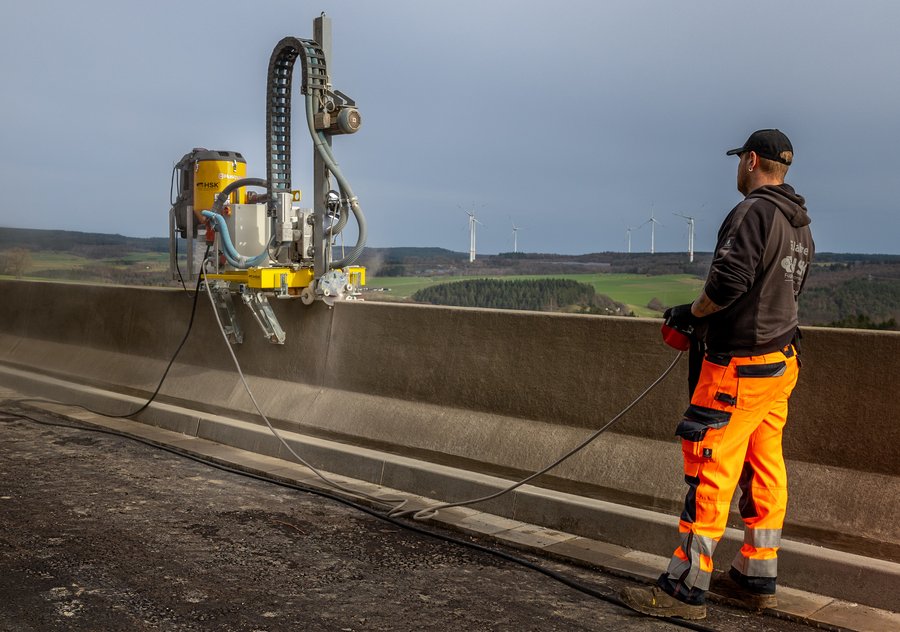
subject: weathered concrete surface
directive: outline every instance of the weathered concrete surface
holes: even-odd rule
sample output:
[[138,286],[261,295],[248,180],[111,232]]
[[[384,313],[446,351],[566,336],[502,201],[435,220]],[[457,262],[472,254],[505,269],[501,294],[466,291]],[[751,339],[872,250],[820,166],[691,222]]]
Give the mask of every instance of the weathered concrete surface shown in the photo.
[[[340,304],[333,310],[291,302],[274,302],[289,339],[283,348],[263,342],[247,312],[240,310],[248,341],[236,351],[257,396],[278,426],[486,472],[513,475],[541,467],[622,408],[667,366],[673,354],[658,341],[658,321],[380,304]],[[900,334],[809,329],[804,340],[804,366],[792,406],[785,447],[792,479],[787,534],[898,561],[900,510],[900,425],[890,397],[896,389]],[[141,289],[2,281],[5,300],[0,306],[0,361],[139,396],[152,392],[189,319],[190,301],[182,292]],[[611,432],[542,482],[548,486],[677,514],[683,492],[679,470],[679,452],[671,432],[686,402],[685,363]],[[201,301],[194,332],[164,386],[160,400],[252,421],[256,418],[230,364],[207,303]],[[154,409],[141,418],[150,423],[167,424],[165,412]]]
[[[475,630],[636,630],[673,628],[572,592],[531,572],[484,555],[414,535],[320,499],[243,479],[112,437],[78,430],[41,427],[2,413],[0,423],[4,449],[0,450],[0,546],[11,549],[0,560],[0,630],[122,630],[411,630],[443,628]],[[645,581],[656,576],[645,562],[659,559],[634,551],[622,554],[613,547],[469,510],[453,510],[457,527],[484,542],[484,534],[495,533],[492,543],[547,551],[567,559],[564,545],[591,552],[576,559],[619,558],[609,566]],[[780,631],[804,629],[791,623],[731,610],[715,601],[706,624],[715,630]],[[298,471],[267,458],[196,439],[182,439],[204,455],[263,471],[292,480]],[[844,610],[845,621],[853,605],[785,589],[780,596],[790,611],[807,620],[827,608]],[[525,556],[607,594],[614,594],[625,582],[606,574]],[[105,419],[81,412],[95,423],[166,444],[165,435],[179,435],[128,421]],[[892,630],[896,615],[856,607],[868,615],[850,622],[849,630]],[[822,615],[817,620],[832,626],[834,617]],[[50,422],[47,414],[28,412]]]
[[[216,631],[491,630],[591,631],[598,630],[678,630],[674,625],[652,620],[582,594],[534,572],[483,553],[408,532],[328,500],[252,481],[115,437],[41,426],[0,414],[0,630],[20,632],[123,630]],[[713,606],[707,623],[717,631],[784,632],[809,629],[802,625]],[[612,596],[628,581],[578,567],[537,561]]]

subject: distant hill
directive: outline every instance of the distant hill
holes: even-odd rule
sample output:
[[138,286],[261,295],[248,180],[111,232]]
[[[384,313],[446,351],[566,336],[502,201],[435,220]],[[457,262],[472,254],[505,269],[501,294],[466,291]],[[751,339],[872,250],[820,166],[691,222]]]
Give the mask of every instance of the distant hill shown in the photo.
[[373,257],[382,257],[386,263],[396,263],[411,260],[447,260],[458,261],[466,259],[468,255],[465,253],[452,251],[444,248],[434,247],[393,247],[389,248],[366,248],[364,256]]
[[129,237],[116,234],[89,233],[72,231],[8,228],[0,227],[0,251],[16,248],[24,248],[34,251],[51,251],[59,253],[71,253],[90,258],[107,258],[135,252],[168,252],[168,238],[141,238]]
[[[167,265],[168,238],[140,238],[111,234],[0,227],[0,274],[57,279],[153,285],[171,285]],[[695,252],[695,262],[687,262],[687,253],[637,253],[605,252],[568,255],[549,253],[504,253],[478,256],[475,262],[469,263],[468,254],[437,247],[400,247],[396,248],[366,248],[359,262],[368,268],[370,277],[510,276],[515,275],[547,276],[586,273],[626,273],[646,275],[686,274],[704,278],[712,258],[712,252]],[[817,253],[800,305],[801,323],[806,324],[897,329],[900,322],[900,255],[836,253]]]
[[484,276],[574,274],[610,272],[641,274],[690,274],[698,276],[704,275],[712,258],[711,253],[695,253],[695,262],[689,263],[687,253],[628,253],[606,252],[575,255],[564,255],[552,253],[502,253],[494,255],[478,255],[475,262],[468,262],[468,254],[437,248],[390,248],[372,249],[366,248],[359,263],[368,267],[372,276],[397,277],[478,275]]
[[[602,252],[568,255],[549,253],[502,253],[494,255],[478,255],[475,263],[469,263],[467,253],[436,247],[365,248],[359,262],[368,267],[370,275],[387,276],[412,276],[454,274],[474,274],[481,275],[622,272],[644,274],[663,274],[682,273],[704,276],[712,259],[711,252],[696,252],[694,263],[689,263],[685,252],[644,253]],[[15,248],[73,254],[89,258],[106,259],[137,252],[168,253],[168,239],[164,237],[141,238],[112,234],[0,227],[0,252]],[[864,269],[866,274],[884,275],[900,278],[894,267],[900,266],[900,255],[836,253],[817,253],[816,268],[810,282],[816,284],[819,279],[855,278]],[[828,273],[820,277],[820,270]]]

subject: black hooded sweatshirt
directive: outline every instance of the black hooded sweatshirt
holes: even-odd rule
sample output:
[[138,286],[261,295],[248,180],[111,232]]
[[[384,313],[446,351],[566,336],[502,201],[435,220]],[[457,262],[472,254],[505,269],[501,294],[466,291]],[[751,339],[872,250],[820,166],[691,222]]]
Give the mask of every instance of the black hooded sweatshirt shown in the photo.
[[804,199],[788,184],[761,187],[753,191],[730,212],[720,228],[714,257],[705,286],[706,296],[724,309],[704,319],[708,327],[705,340],[709,352],[739,356],[757,355],[781,349],[791,342],[798,324],[797,299],[806,280],[810,263],[814,255],[814,244],[809,226],[810,222]]

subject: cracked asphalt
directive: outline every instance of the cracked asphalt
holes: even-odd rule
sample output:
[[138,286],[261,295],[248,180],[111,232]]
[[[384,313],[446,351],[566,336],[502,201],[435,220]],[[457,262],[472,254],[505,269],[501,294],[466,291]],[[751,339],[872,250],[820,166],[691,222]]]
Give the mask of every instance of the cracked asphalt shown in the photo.
[[[228,473],[115,436],[40,425],[0,411],[0,628],[3,632],[199,630],[233,631],[496,630],[679,630],[670,623],[649,619],[576,591],[524,567],[484,553],[407,531],[335,502]],[[802,625],[712,606],[705,625],[718,630],[782,631],[810,629]],[[628,582],[592,570],[529,557],[612,595]],[[28,413],[48,421],[57,421],[49,414]]]

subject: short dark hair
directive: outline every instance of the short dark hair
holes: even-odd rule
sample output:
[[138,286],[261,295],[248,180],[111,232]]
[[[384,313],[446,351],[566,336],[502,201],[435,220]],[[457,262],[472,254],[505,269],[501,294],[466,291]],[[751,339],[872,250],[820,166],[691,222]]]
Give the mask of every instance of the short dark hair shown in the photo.
[[[786,164],[765,158],[759,156],[759,167],[762,172],[777,177],[783,181],[789,169],[789,164]],[[793,154],[789,151],[783,151],[781,157],[789,162],[792,161]]]

